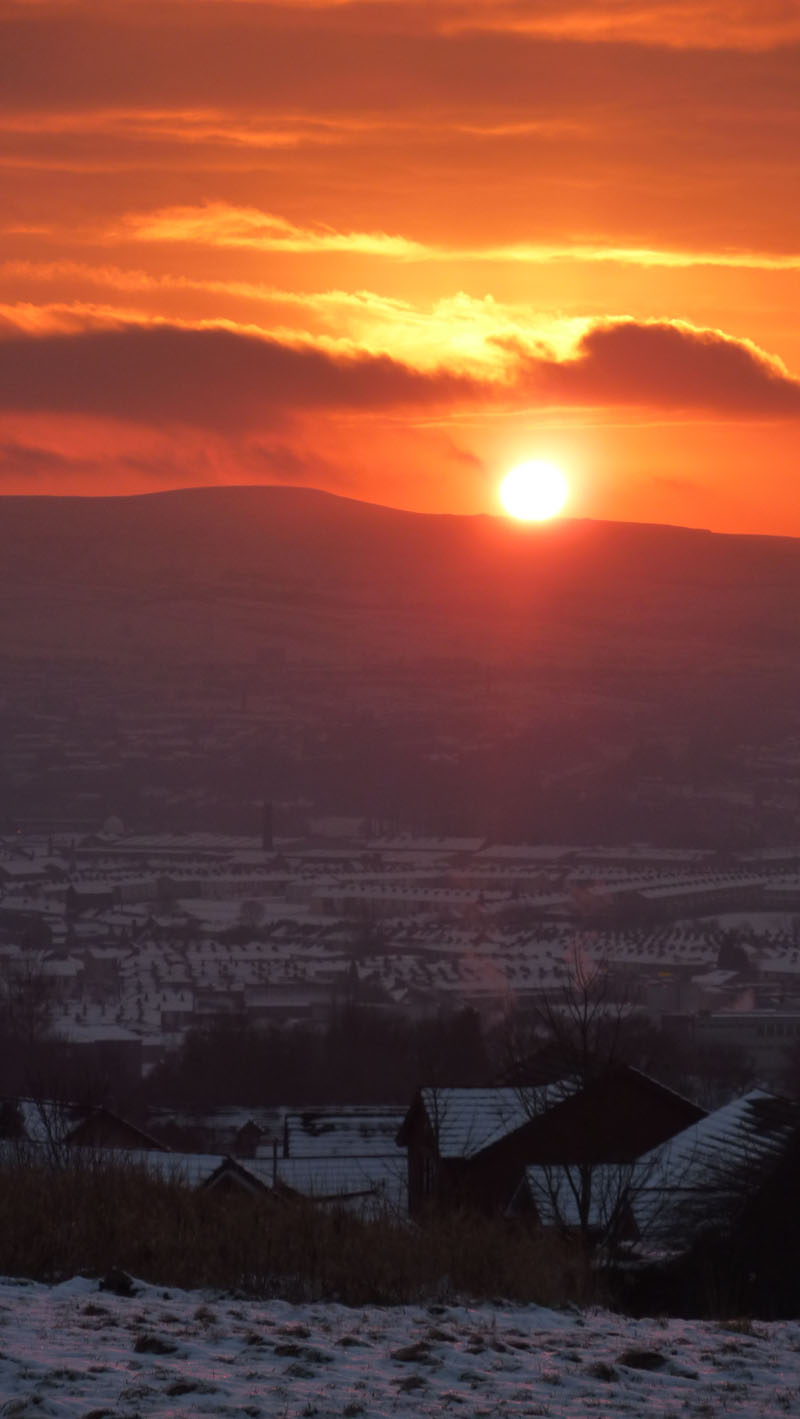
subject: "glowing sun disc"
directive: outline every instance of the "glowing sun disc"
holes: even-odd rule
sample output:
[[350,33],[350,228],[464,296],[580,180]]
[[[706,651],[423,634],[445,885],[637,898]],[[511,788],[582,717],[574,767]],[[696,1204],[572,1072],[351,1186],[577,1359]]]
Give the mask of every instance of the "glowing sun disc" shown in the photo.
[[499,494],[502,505],[512,517],[527,521],[541,521],[554,517],[562,510],[569,496],[568,484],[561,470],[555,465],[544,460],[529,460],[518,465],[507,474],[500,485]]

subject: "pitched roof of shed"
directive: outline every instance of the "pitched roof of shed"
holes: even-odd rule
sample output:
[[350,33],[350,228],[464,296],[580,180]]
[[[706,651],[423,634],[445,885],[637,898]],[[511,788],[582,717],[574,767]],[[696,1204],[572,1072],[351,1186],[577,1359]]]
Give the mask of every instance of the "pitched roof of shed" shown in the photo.
[[[486,1088],[423,1088],[419,1097],[437,1140],[439,1157],[443,1159],[471,1159],[519,1129],[579,1095],[593,1096],[598,1088],[602,1089],[610,1080],[627,1079],[644,1091],[644,1097],[651,1093],[679,1102],[697,1117],[702,1111],[683,1097],[640,1071],[623,1064],[614,1064],[594,1079],[582,1082],[578,1077],[564,1078],[545,1085]],[[408,1116],[397,1138],[402,1146],[407,1142]]]
[[[399,1150],[396,1157],[354,1156],[324,1156],[277,1160],[274,1181],[309,1198],[323,1200],[356,1196],[381,1190],[390,1194],[393,1202],[404,1200],[407,1186],[405,1160]],[[273,1165],[265,1160],[236,1160],[242,1169],[267,1186],[273,1186]]]
[[363,1217],[382,1216],[387,1209],[396,1214],[405,1214],[407,1189],[406,1172],[402,1155],[387,1157],[365,1156],[358,1157],[310,1157],[295,1159],[278,1158],[274,1161],[224,1158],[206,1182],[213,1187],[228,1176],[277,1196],[295,1193],[321,1205],[332,1204],[353,1210]]
[[52,1146],[75,1143],[79,1146],[84,1140],[81,1135],[90,1135],[95,1127],[101,1130],[104,1123],[125,1132],[128,1136],[126,1142],[116,1143],[97,1141],[96,1146],[105,1150],[127,1150],[136,1145],[142,1150],[169,1151],[166,1146],[143,1129],[102,1105],[86,1105],[50,1100],[26,1098],[9,1098],[1,1101],[7,1106],[17,1112],[21,1128],[21,1136],[33,1143]]
[[529,1123],[532,1119],[569,1096],[578,1086],[562,1081],[534,1091],[515,1087],[422,1089],[421,1096],[423,1106],[437,1138],[439,1156],[444,1159],[471,1158]]
[[[532,1165],[525,1168],[524,1181],[541,1226],[578,1229],[582,1226],[579,1203],[581,1180],[577,1169],[562,1165],[550,1166]],[[606,1230],[615,1219],[623,1202],[627,1200],[626,1184],[631,1176],[631,1166],[614,1164],[599,1164],[592,1168],[587,1224],[591,1229]]]
[[800,1105],[758,1088],[721,1108],[640,1158],[633,1186],[634,1214],[645,1244],[673,1251],[683,1249],[703,1230],[722,1230],[733,1222],[744,1204],[782,1159],[787,1146],[800,1127]]

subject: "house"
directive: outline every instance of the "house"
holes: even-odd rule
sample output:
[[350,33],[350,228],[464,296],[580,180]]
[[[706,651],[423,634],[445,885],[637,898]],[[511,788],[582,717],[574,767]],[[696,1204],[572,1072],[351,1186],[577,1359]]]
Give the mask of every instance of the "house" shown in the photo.
[[593,1248],[594,1265],[604,1265],[606,1283],[626,1309],[647,1315],[659,1311],[690,1315],[720,1313],[797,1316],[800,1306],[800,1225],[796,1201],[800,1184],[800,1102],[756,1089],[718,1109],[628,1164],[599,1164],[587,1171],[560,1164],[527,1166],[508,1210],[514,1216],[533,1216],[541,1226],[578,1234]]
[[61,870],[52,863],[46,863],[25,858],[5,858],[0,861],[0,885],[10,892],[23,887],[29,894],[63,876]]
[[636,1235],[621,1268],[626,1304],[638,1309],[673,1308],[695,1315],[707,1306],[729,1305],[737,1313],[796,1314],[800,1305],[800,1224],[796,1203],[800,1179],[800,1102],[757,1089],[727,1104],[639,1159],[629,1193]]
[[202,1184],[205,1189],[233,1194],[240,1192],[275,1202],[308,1201],[320,1207],[351,1212],[365,1220],[405,1215],[405,1172],[401,1157],[365,1156],[361,1157],[321,1156],[287,1159],[279,1156],[277,1150],[272,1159],[248,1159],[225,1157]]
[[305,1198],[322,1206],[343,1207],[365,1218],[390,1214],[406,1216],[406,1158],[394,1141],[403,1116],[394,1106],[353,1106],[283,1111],[281,1131],[268,1142],[261,1142],[250,1156],[227,1157],[207,1184],[209,1188],[241,1189],[286,1200]]
[[73,1147],[86,1147],[127,1151],[140,1150],[167,1152],[168,1148],[143,1130],[105,1107],[100,1106],[87,1109],[77,1123],[64,1134],[63,1142]]
[[236,1131],[233,1150],[235,1156],[246,1158],[256,1156],[257,1150],[263,1139],[264,1135],[263,1131],[251,1117]]
[[107,908],[116,905],[119,899],[117,891],[113,885],[100,883],[75,885],[71,882],[66,893],[65,904],[67,916],[71,918],[77,917],[87,912]]
[[169,1151],[166,1146],[138,1127],[103,1106],[83,1106],[66,1102],[25,1098],[5,1099],[0,1107],[0,1137],[18,1143],[30,1144],[37,1147],[58,1149],[72,1147],[117,1150]]
[[643,1248],[664,1257],[685,1253],[704,1233],[730,1232],[748,1202],[781,1161],[787,1146],[800,1126],[800,1105],[758,1088],[718,1109],[684,1131],[641,1156],[632,1185],[634,1215]]
[[639,1071],[624,1065],[611,1065],[587,1081],[565,1080],[541,1088],[421,1089],[414,1098],[396,1139],[407,1150],[409,1212],[415,1216],[430,1206],[475,1207],[484,1212],[506,1211],[520,1184],[526,1166],[625,1164],[705,1117],[702,1109]]
[[233,1108],[211,1110],[206,1113],[155,1113],[153,1125],[178,1147],[200,1147],[218,1155],[200,1182],[215,1191],[250,1194],[280,1202],[305,1198],[321,1206],[343,1207],[362,1216],[406,1216],[406,1156],[394,1141],[404,1114],[394,1106],[352,1105],[295,1110],[285,1108],[249,1110]]

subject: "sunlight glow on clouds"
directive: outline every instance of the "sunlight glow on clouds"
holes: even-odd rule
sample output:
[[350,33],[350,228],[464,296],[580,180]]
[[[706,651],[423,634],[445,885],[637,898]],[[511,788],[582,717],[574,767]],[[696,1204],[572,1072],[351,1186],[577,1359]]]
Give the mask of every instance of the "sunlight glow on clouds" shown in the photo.
[[489,400],[505,405],[636,407],[715,410],[733,419],[746,414],[795,419],[800,415],[800,381],[751,342],[734,340],[718,331],[696,329],[684,323],[608,320],[588,326],[564,359],[542,344],[496,335],[494,344],[506,355],[501,379],[491,367],[473,375],[443,362],[428,370],[361,348],[329,349],[324,341],[295,344],[220,322],[197,326],[152,322],[103,324],[95,308],[71,312],[76,321],[83,315],[83,329],[58,325],[63,312],[56,307],[52,324],[32,325],[29,307],[0,309],[7,330],[0,329],[0,406],[11,411],[32,410],[226,427],[267,425],[290,409],[349,408],[357,410],[473,403]]
[[249,247],[257,249],[296,252],[350,252],[408,259],[424,254],[424,248],[402,237],[382,233],[342,232],[327,228],[299,228],[280,216],[252,208],[239,209],[211,203],[199,208],[170,208],[145,216],[130,216],[116,235],[129,235],[138,240],[158,242],[202,242],[224,247]]
[[794,469],[800,362],[800,211],[793,201],[800,134],[797,82],[800,11],[788,0],[309,0],[280,5],[264,0],[127,0],[49,0],[0,6],[0,157],[5,189],[0,236],[0,487],[131,489],[199,481],[296,478],[422,509],[487,511],[493,508],[490,473],[524,457],[552,456],[583,468],[580,507],[590,516],[704,517],[710,525],[800,532]]
[[119,228],[108,234],[112,239],[129,237],[137,241],[199,243],[214,246],[313,254],[333,252],[363,254],[416,262],[512,262],[540,264],[599,262],[648,267],[714,267],[761,270],[800,270],[800,252],[772,253],[747,250],[676,250],[581,243],[568,244],[526,243],[458,249],[428,244],[381,232],[341,232],[327,227],[301,228],[275,213],[208,203],[196,208],[169,208],[147,214],[130,214]]
[[449,0],[454,15],[444,22],[447,29],[476,28],[575,38],[584,42],[625,42],[685,48],[765,48],[795,42],[800,38],[800,16],[790,0],[682,0],[603,0],[603,4],[587,0],[551,0],[532,5],[523,0]]

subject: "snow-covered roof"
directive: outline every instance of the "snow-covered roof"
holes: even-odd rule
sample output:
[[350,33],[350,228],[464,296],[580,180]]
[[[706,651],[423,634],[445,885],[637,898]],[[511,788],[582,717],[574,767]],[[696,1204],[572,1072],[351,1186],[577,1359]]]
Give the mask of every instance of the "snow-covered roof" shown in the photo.
[[237,1160],[237,1164],[269,1188],[276,1182],[311,1199],[322,1201],[359,1197],[371,1193],[379,1193],[394,1207],[406,1202],[407,1176],[405,1158],[399,1149],[394,1157],[357,1156],[351,1157],[278,1158],[275,1167],[270,1160]]
[[723,1228],[732,1221],[753,1191],[780,1161],[787,1144],[800,1126],[800,1105],[757,1088],[721,1108],[640,1158],[633,1187],[633,1212],[645,1245],[668,1250],[682,1250],[701,1230]]
[[144,1170],[151,1177],[192,1188],[199,1188],[210,1178],[223,1161],[223,1156],[211,1154],[152,1151],[148,1150],[115,1150],[108,1158],[112,1165],[122,1158],[125,1165]]
[[513,1087],[487,1088],[426,1088],[421,1091],[423,1105],[436,1135],[439,1157],[444,1158],[471,1158],[528,1123],[532,1117],[566,1097],[568,1086],[555,1084],[546,1089],[537,1090],[535,1099],[530,1098],[530,1091]]
[[99,1042],[136,1045],[141,1043],[141,1034],[112,1022],[106,1021],[97,1021],[83,1023],[73,1019],[59,1021],[59,1036],[76,1044],[90,1044]]
[[716,969],[690,977],[693,984],[709,989],[724,987],[738,981],[740,974],[738,970]]
[[290,1192],[320,1204],[334,1204],[346,1207],[364,1217],[384,1215],[388,1211],[398,1215],[407,1212],[407,1176],[404,1156],[398,1151],[395,1157],[314,1157],[287,1159],[282,1157],[250,1159],[229,1156],[212,1160],[216,1166],[199,1179],[199,1185],[209,1184],[214,1187],[232,1178],[247,1190],[269,1192],[285,1198]]
[[399,1157],[404,1161],[404,1156],[397,1147],[395,1140],[404,1116],[404,1111],[396,1108],[385,1108],[352,1106],[338,1110],[329,1108],[287,1113],[285,1119],[289,1159],[308,1158]]
[[487,839],[479,837],[416,837],[410,834],[401,834],[391,837],[371,838],[365,846],[371,851],[380,850],[420,852],[475,853],[481,850],[485,845]]
[[[525,1183],[541,1226],[578,1229],[583,1225],[580,1213],[581,1184],[580,1171],[577,1167],[536,1165],[525,1168]],[[587,1227],[605,1232],[612,1224],[626,1198],[633,1165],[603,1164],[594,1166],[590,1171],[589,1182],[584,1194],[588,1202]]]

